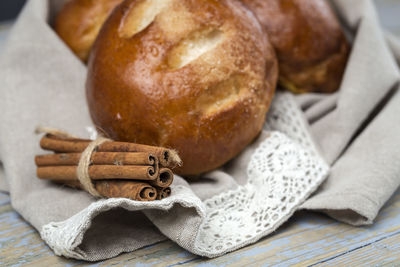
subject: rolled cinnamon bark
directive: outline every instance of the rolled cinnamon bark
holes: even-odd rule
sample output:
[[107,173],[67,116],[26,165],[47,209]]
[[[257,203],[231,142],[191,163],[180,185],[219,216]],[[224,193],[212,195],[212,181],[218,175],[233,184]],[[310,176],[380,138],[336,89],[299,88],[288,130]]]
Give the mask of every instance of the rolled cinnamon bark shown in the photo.
[[171,194],[171,188],[169,187],[165,187],[167,188],[156,188],[157,192],[157,200],[160,200],[170,196]]
[[155,180],[149,181],[149,185],[150,184],[157,187],[164,188],[165,188],[171,185],[173,181],[173,173],[170,169],[166,168],[161,168],[159,172],[159,175]]
[[[181,164],[181,160],[176,152],[173,150],[161,147],[157,147],[139,144],[124,142],[108,141],[100,145],[97,149],[98,152],[145,152],[150,153],[158,157],[160,164],[166,167],[174,167]],[[60,137],[48,134],[41,139],[40,144],[41,148],[46,150],[50,150],[58,152],[82,152],[88,146],[91,141],[89,140],[69,138]]]
[[[100,180],[94,182],[94,188],[98,191],[100,195],[110,198],[128,198],[133,200],[142,201],[151,201],[157,199],[157,190],[153,187],[146,183],[142,182],[135,181],[117,180]],[[79,181],[57,181],[58,183],[62,183],[75,188],[82,188]]]
[[[101,165],[149,165],[154,166],[158,165],[158,159],[151,154],[143,152],[93,152],[91,158],[91,163]],[[80,153],[56,153],[58,154],[39,155],[35,157],[35,162],[37,166],[53,166],[74,165],[78,165],[82,154]]]
[[[129,165],[125,166],[107,165],[93,165],[89,167],[89,175],[92,180],[111,179],[123,179],[146,180],[154,180],[160,175],[156,171],[153,166],[143,166]],[[78,181],[77,172],[77,166],[48,166],[44,167],[37,167],[37,176],[42,179],[54,180],[55,181],[59,180],[66,181]]]
[[95,186],[96,190],[102,195],[106,197],[120,197],[129,198],[133,200],[144,201],[148,201],[155,200],[157,196],[157,192],[155,188],[146,183],[133,181],[121,181],[118,180],[114,181],[96,181]]

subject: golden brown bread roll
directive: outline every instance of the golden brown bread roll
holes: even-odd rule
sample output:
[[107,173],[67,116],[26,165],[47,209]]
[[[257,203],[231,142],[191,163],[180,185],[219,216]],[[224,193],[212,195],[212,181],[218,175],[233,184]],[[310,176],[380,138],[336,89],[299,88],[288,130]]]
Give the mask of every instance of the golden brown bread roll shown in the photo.
[[56,17],[54,26],[57,33],[78,57],[85,62],[87,61],[90,50],[104,22],[115,6],[122,2],[122,0],[71,0],[65,4]]
[[281,85],[294,92],[332,92],[338,89],[340,84],[347,60],[349,51],[349,47],[337,18],[326,0],[241,0],[247,7],[255,13],[265,30],[268,34],[271,42],[275,49],[277,54],[279,65],[279,81]]
[[183,165],[177,172],[184,175],[194,175],[217,168],[235,156],[258,135],[261,129],[274,92],[277,79],[277,61],[273,50],[254,15],[245,8],[238,1],[220,0],[127,0],[115,9],[104,25],[95,43],[88,63],[87,90],[87,98],[91,115],[95,124],[110,137],[114,139],[167,147],[177,150],[183,161]]

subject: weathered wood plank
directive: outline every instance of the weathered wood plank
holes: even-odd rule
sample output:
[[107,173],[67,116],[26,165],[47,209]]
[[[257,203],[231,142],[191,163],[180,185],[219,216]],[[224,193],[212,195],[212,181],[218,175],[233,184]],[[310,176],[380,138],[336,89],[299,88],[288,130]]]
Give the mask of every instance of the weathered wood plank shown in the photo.
[[365,246],[339,256],[332,259],[327,260],[323,265],[330,266],[359,266],[363,265],[376,266],[380,266],[389,264],[395,267],[395,264],[400,265],[400,233],[398,232],[391,236],[385,237],[380,240],[371,243]]
[[42,257],[45,255],[53,255],[51,252],[40,238],[36,231],[20,218],[20,216],[8,205],[4,205],[1,207],[0,222],[0,265],[9,266],[20,264],[25,264],[33,262],[37,259]]

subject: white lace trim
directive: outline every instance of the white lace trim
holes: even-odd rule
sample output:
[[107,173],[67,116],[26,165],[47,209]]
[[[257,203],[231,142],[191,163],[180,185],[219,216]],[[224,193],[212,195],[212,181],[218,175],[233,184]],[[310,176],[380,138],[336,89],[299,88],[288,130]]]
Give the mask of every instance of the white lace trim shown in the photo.
[[246,184],[228,192],[224,192],[205,201],[206,209],[206,217],[201,225],[195,241],[195,249],[198,254],[211,257],[217,256],[254,242],[273,231],[289,218],[299,206],[318,187],[328,174],[329,167],[319,156],[317,149],[314,145],[307,131],[306,124],[290,93],[277,93],[267,117],[266,130],[278,130],[285,133],[290,139],[280,132],[271,132],[271,136],[261,143],[252,156],[247,169],[248,180]]
[[80,259],[86,259],[86,254],[78,248],[83,239],[84,234],[89,227],[93,218],[100,213],[115,207],[120,207],[130,210],[154,209],[167,210],[178,204],[187,207],[195,208],[202,221],[192,245],[180,244],[197,254],[210,257],[217,256],[244,246],[251,243],[272,232],[291,216],[294,212],[327,176],[329,168],[320,156],[307,130],[307,126],[291,94],[278,92],[271,107],[265,128],[270,131],[270,135],[256,150],[252,156],[247,169],[248,181],[244,186],[240,186],[233,190],[222,193],[202,202],[189,189],[181,186],[174,187],[174,195],[161,201],[149,202],[138,202],[125,199],[115,199],[99,200],[77,214],[62,222],[50,223],[42,227],[41,236],[57,254]]
[[212,257],[217,256],[254,242],[273,231],[291,216],[300,204],[316,189],[328,172],[328,167],[320,160],[279,132],[272,132],[270,137],[261,144],[253,154],[247,170],[248,178],[248,183],[231,191],[223,193],[205,201],[206,209],[206,216],[201,226],[195,242],[195,247],[198,254]]

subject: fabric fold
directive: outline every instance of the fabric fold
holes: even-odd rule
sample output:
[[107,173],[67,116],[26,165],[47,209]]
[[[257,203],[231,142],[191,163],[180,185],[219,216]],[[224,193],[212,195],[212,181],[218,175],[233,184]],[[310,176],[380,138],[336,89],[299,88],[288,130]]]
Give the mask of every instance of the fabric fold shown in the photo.
[[400,113],[400,94],[398,89],[395,94],[378,115],[370,122],[366,128],[356,139],[332,167],[330,176],[314,196],[307,200],[301,207],[308,209],[321,210],[336,219],[351,224],[356,225],[371,224],[378,213],[380,209],[400,185],[400,165],[397,163],[400,162],[400,121],[398,117]]
[[350,57],[346,69],[336,103],[336,108],[327,114],[322,113],[322,117],[315,119],[317,115],[313,114],[314,122],[311,127],[316,139],[320,146],[327,161],[332,164],[343,152],[356,133],[367,119],[374,109],[397,83],[400,77],[398,68],[394,59],[386,43],[381,29],[373,8],[372,2],[368,1],[362,1],[363,8],[354,8],[354,1],[347,1],[343,3],[339,1],[348,10],[365,10],[359,22]]
[[[332,170],[328,179],[315,194],[302,205],[303,208],[322,211],[336,219],[354,225],[371,224],[382,206],[400,184],[399,170],[396,166],[400,144],[400,121],[395,115],[400,102],[398,95],[398,86],[400,78],[398,66],[394,55],[398,55],[397,40],[394,36],[390,36],[390,51],[383,32],[380,27],[372,1],[360,1],[358,7],[354,9],[354,1],[346,1],[340,0],[335,2],[350,27],[356,27],[356,35],[344,78],[336,101],[332,101],[332,96],[320,96],[318,101],[313,100],[316,96],[298,96],[297,101],[305,109],[305,113],[311,124],[311,129],[322,149],[323,155],[332,164]],[[327,106],[335,106],[330,112],[326,113]],[[312,105],[308,104],[311,100]]]

